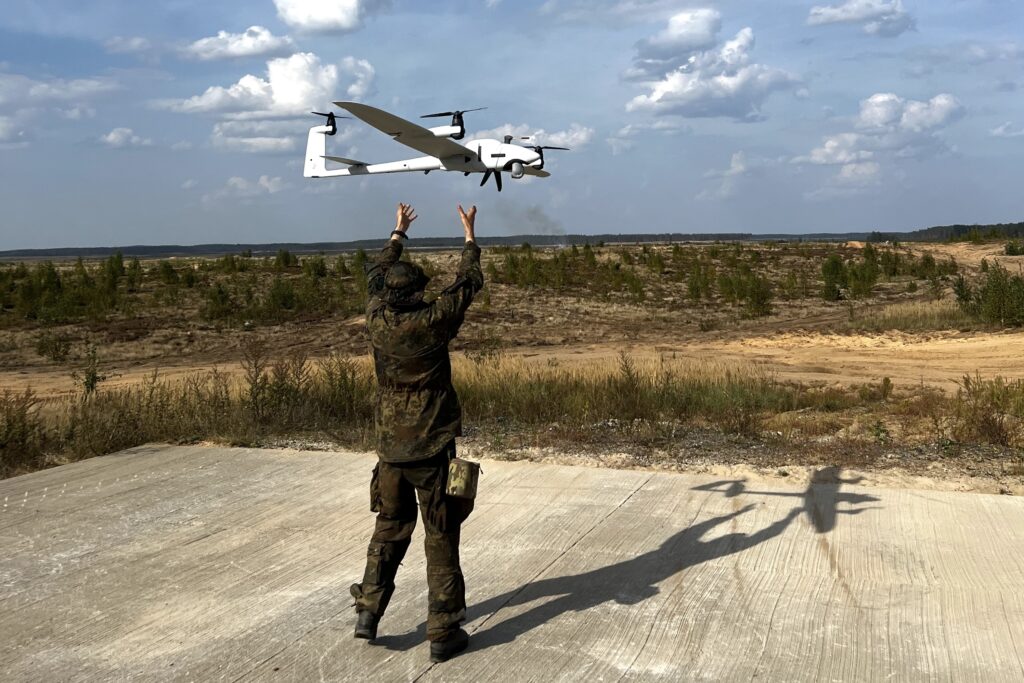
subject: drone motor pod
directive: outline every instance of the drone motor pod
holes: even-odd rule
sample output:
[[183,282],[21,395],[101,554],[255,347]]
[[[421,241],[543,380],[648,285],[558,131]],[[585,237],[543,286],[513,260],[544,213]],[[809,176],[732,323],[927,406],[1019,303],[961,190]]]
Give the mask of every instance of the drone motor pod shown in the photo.
[[337,130],[336,115],[332,112],[325,113],[317,112],[312,112],[313,114],[325,117],[327,120],[325,125],[329,128],[329,131],[324,133],[325,135],[332,136],[336,134]]
[[[463,114],[467,112],[486,110],[486,107],[464,110],[458,110],[446,112],[440,112],[421,116],[421,118],[434,118],[452,116],[450,127],[431,128],[432,132],[439,137],[449,137],[454,140],[462,140],[465,136],[465,128]],[[442,135],[439,131],[448,130],[452,131]]]

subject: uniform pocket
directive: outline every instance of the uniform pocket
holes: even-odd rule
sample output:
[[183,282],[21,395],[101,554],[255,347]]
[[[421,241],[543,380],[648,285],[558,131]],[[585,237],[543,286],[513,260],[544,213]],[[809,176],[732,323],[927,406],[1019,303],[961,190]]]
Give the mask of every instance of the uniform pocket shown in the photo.
[[378,463],[373,469],[370,484],[370,508],[372,512],[379,513],[382,507],[382,502],[380,488],[380,464]]

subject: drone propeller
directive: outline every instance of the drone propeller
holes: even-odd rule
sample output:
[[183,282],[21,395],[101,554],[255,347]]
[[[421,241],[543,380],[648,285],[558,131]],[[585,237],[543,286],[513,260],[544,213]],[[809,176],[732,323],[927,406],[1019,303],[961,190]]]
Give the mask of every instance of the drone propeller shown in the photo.
[[421,116],[420,118],[432,118],[452,116],[460,116],[465,113],[487,109],[487,107],[479,107],[481,108],[476,108],[464,110],[458,110],[446,112],[440,112]]
[[480,184],[481,188],[485,185],[492,174],[494,175],[496,187],[498,192],[501,192],[503,184],[501,172],[496,170],[488,169],[485,172]]

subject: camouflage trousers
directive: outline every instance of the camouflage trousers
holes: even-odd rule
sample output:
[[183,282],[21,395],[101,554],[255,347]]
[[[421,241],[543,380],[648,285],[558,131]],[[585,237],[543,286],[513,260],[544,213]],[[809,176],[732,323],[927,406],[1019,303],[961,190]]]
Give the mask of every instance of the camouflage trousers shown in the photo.
[[472,510],[472,502],[446,496],[444,492],[450,458],[455,458],[455,444],[452,440],[441,453],[427,460],[396,464],[378,462],[371,481],[371,509],[377,513],[375,528],[368,549],[363,581],[350,587],[358,611],[368,611],[381,618],[395,590],[395,578],[409,545],[416,523],[418,502],[425,529],[425,551],[427,563],[428,603],[427,636],[430,641],[443,641],[455,632],[465,619],[465,587],[459,559],[460,526]]

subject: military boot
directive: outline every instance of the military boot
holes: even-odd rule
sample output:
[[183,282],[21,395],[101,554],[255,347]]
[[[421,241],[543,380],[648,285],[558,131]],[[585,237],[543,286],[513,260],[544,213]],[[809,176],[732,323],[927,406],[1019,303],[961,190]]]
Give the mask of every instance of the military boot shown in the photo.
[[379,620],[377,616],[367,611],[359,611],[357,614],[357,619],[354,633],[354,637],[358,639],[364,639],[371,640],[376,639],[378,622]]
[[467,648],[469,640],[469,636],[464,630],[460,628],[448,639],[436,642],[431,642],[430,647],[430,661],[436,663],[447,661]]

